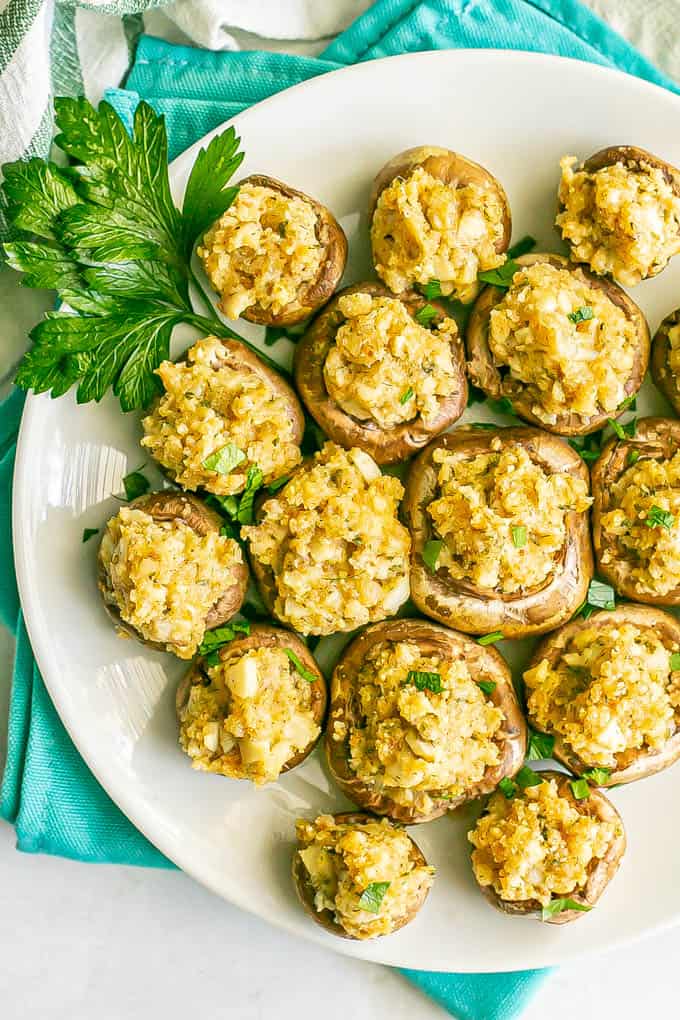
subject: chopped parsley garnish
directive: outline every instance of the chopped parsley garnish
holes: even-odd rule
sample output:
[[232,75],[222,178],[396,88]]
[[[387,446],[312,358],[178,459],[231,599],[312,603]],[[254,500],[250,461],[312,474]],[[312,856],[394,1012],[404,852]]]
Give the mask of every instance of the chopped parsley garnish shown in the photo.
[[610,418],[608,421],[618,439],[623,440],[634,437],[637,430],[637,418],[632,418],[629,422],[622,426],[618,421]]
[[633,449],[628,452],[627,461],[627,466],[633,466],[639,460],[640,456],[640,451]]
[[502,427],[492,422],[472,422],[468,423],[469,427],[478,429],[489,430],[498,430]]
[[478,280],[485,283],[504,289],[508,289],[511,285],[514,274],[523,268],[514,259],[508,259],[505,263],[498,268],[482,272],[478,274]]
[[129,503],[149,491],[150,484],[147,478],[142,474],[140,470],[136,470],[126,475],[122,480],[126,499]]
[[398,402],[403,405],[413,398],[414,392],[412,388],[408,387],[400,397]]
[[418,289],[427,301],[436,299],[442,296],[441,285],[439,280],[433,279],[426,283],[418,285]]
[[246,459],[246,454],[233,443],[229,443],[210,454],[201,464],[207,470],[214,471],[221,475],[227,475]]
[[249,468],[247,476],[246,487],[241,497],[236,517],[239,524],[245,525],[253,523],[253,511],[255,495],[262,486],[263,482],[263,473],[257,465],[253,465]]
[[520,525],[515,525],[511,527],[512,541],[514,546],[519,549],[525,547],[527,543],[527,530],[526,526]]
[[593,578],[590,582],[586,599],[575,615],[580,615],[587,620],[595,609],[615,610],[615,593],[612,586]]
[[667,530],[671,530],[675,522],[675,516],[669,511],[664,510],[654,504],[648,512],[645,522],[648,528],[662,527]]
[[504,777],[498,784],[498,788],[507,800],[511,799],[516,795],[517,787],[514,781],[508,777]]
[[379,913],[382,901],[390,885],[390,882],[375,882],[368,885],[359,898],[359,906],[365,910],[375,914]]
[[572,323],[577,324],[582,323],[580,322],[591,320],[594,314],[591,306],[581,306],[574,311],[568,314],[568,318]]
[[[235,639],[239,634],[248,636],[250,633],[250,625],[248,621],[234,621],[229,624],[221,626],[210,631],[206,631],[198,650],[199,654],[203,656],[211,655],[216,652],[224,645]],[[214,661],[209,664],[216,665]]]
[[288,648],[285,648],[284,651],[294,667],[296,672],[305,680],[310,683],[315,683],[318,678],[315,674],[306,668],[295,652]]
[[580,779],[571,780],[569,785],[570,785],[573,795],[576,800],[583,800],[589,798],[590,794],[590,788],[588,782],[585,778],[578,778]]
[[605,767],[593,767],[583,772],[582,777],[584,779],[596,786],[605,786],[611,774],[611,770]]
[[488,399],[488,405],[491,410],[497,413],[512,416],[516,414],[512,402],[506,395],[498,399]]
[[82,543],[86,543],[89,539],[98,534],[99,529],[89,528],[83,529],[82,539]]
[[539,785],[543,782],[543,780],[539,773],[536,772],[528,766],[524,765],[519,771],[515,777],[517,784],[523,789]]
[[477,640],[478,644],[485,646],[493,644],[503,639],[503,634],[501,631],[497,631],[478,637]]
[[619,411],[629,410],[633,411],[637,409],[636,399],[636,395],[630,395],[623,400],[618,406]]
[[420,691],[429,691],[433,693],[442,693],[443,687],[440,673],[409,670],[404,684],[412,684]]
[[497,685],[495,681],[486,681],[482,680],[476,682],[484,694],[488,696],[492,694],[496,688]]
[[290,476],[284,476],[279,478],[268,484],[267,488],[268,492],[273,493],[277,492],[279,490],[290,480]]
[[670,667],[671,671],[676,671],[680,670],[680,653],[675,652],[670,655]]
[[430,571],[434,572],[436,569],[437,561],[444,543],[443,540],[430,540],[424,544],[422,556],[423,561]]
[[417,311],[414,317],[419,324],[425,328],[429,328],[433,320],[437,317],[438,313],[436,309],[430,304],[426,304]]
[[584,912],[588,912],[592,909],[590,905],[579,903],[569,898],[552,899],[550,903],[542,908],[542,920],[547,921],[554,916],[566,910],[575,910]]
[[507,254],[508,259],[513,260],[533,250],[537,243],[535,238],[529,235],[526,235],[508,249]]
[[[15,381],[20,387],[59,396],[76,385],[78,403],[98,401],[112,388],[124,412],[146,407],[161,389],[156,370],[170,355],[170,339],[176,325],[187,324],[205,334],[238,340],[256,350],[222,321],[193,271],[191,261],[196,242],[233,202],[239,188],[229,184],[243,157],[233,126],[215,137],[196,157],[185,188],[181,210],[174,204],[169,183],[167,139],[164,118],[145,102],[138,103],[131,133],[110,104],[102,101],[96,109],[84,98],[55,98],[56,144],[66,158],[63,166],[37,158],[5,164],[2,204],[18,239],[4,247],[10,265],[25,274],[23,281],[29,287],[53,289],[76,314],[64,309],[52,311],[31,331],[33,343],[19,366]],[[197,314],[192,299],[195,295],[204,314]]]
[[601,447],[600,443],[601,431],[586,437],[573,437],[568,440],[570,446],[579,453],[582,459],[588,463],[595,461],[601,455]]
[[555,736],[530,729],[529,731],[527,753],[527,760],[544,760],[552,758],[554,748]]
[[470,382],[468,384],[468,390],[467,407],[469,407],[476,403],[480,403],[486,401],[486,395],[482,389],[481,389]]

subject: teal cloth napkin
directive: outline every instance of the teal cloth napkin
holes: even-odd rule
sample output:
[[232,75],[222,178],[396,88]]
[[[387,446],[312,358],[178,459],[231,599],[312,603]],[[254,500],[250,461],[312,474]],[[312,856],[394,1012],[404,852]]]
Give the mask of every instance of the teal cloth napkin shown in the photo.
[[[125,90],[112,90],[107,96],[125,118],[130,116],[141,96],[166,115],[172,158],[208,131],[253,103],[305,79],[354,62],[415,50],[492,47],[550,52],[617,67],[678,92],[674,84],[588,10],[572,0],[379,0],[317,59],[259,52],[215,53],[171,45],[143,36]],[[107,796],[85,765],[62,726],[35,665],[21,615],[11,553],[11,484],[16,435],[23,405],[23,395],[15,391],[0,409],[0,619],[15,633],[17,641],[8,736],[8,757],[0,795],[0,814],[15,825],[18,849],[27,852],[44,852],[82,860],[168,867],[172,865],[138,832]],[[546,970],[482,975],[455,975],[410,971],[402,972],[460,1020],[510,1020],[518,1016]]]

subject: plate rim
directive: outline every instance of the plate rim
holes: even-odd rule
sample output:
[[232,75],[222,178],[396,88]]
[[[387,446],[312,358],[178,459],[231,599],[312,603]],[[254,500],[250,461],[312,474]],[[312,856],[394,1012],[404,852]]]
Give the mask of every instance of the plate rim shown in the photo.
[[[183,872],[222,899],[287,933],[304,938],[345,955],[369,961],[408,968],[408,964],[396,964],[380,955],[381,939],[366,943],[335,939],[311,922],[302,931],[281,917],[261,913],[239,896],[237,881],[230,887],[229,896],[205,874],[198,874],[191,860],[185,860],[181,850],[147,819],[145,812],[137,810],[134,797],[129,797],[126,784],[117,782],[99,761],[94,744],[86,749],[80,743],[77,723],[60,697],[60,686],[50,661],[50,641],[39,606],[39,583],[28,568],[25,526],[28,516],[24,509],[30,491],[28,458],[23,456],[30,432],[44,402],[52,400],[49,395],[28,392],[17,439],[12,492],[12,542],[17,583],[23,619],[39,670],[56,711],[76,749],[105,792],[143,836]],[[595,79],[610,78],[627,80],[627,86],[648,93],[655,102],[663,101],[680,114],[680,94],[623,70],[583,59],[535,51],[479,47],[456,50],[427,50],[378,58],[339,68],[305,80],[264,99],[218,125],[174,159],[169,166],[170,187],[175,200],[183,193],[188,169],[200,149],[228,126],[239,121],[260,108],[288,102],[289,93],[314,90],[320,81],[341,76],[379,75],[383,64],[442,61],[475,63],[491,59],[513,64],[571,65]],[[599,947],[568,953],[566,959],[569,963],[626,946],[680,924],[680,907],[677,913],[639,931],[609,938]],[[530,967],[549,967],[562,963],[559,944],[555,940],[549,950],[543,952],[540,963],[510,966],[506,972],[518,972]],[[456,966],[459,973],[486,973],[482,970]]]

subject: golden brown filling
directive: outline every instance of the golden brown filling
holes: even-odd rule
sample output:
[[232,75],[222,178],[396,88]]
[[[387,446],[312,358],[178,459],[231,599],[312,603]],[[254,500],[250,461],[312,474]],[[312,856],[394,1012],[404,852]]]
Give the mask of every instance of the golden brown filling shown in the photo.
[[625,386],[633,369],[637,339],[633,323],[603,292],[578,279],[571,271],[540,262],[517,271],[505,295],[490,313],[488,341],[495,363],[509,367],[509,376],[504,385],[510,398],[516,392],[532,400],[531,411],[545,424],[555,424],[559,415],[572,412],[587,420],[602,411],[615,411],[626,396]]
[[384,819],[350,824],[336,822],[331,815],[321,815],[314,822],[298,821],[296,827],[300,848],[299,853],[315,893],[314,905],[317,911],[331,910],[336,923],[355,938],[366,939],[391,933],[408,912],[417,907],[432,884],[434,872],[432,867],[415,864],[411,858],[412,844],[407,834]]
[[243,773],[257,785],[276,780],[285,764],[298,753],[306,749],[319,736],[320,728],[313,715],[310,683],[297,672],[283,649],[260,647],[228,656],[219,665],[206,667],[209,683],[192,685],[187,703],[180,715],[180,744],[190,757],[194,768],[230,776]]
[[572,254],[576,261],[588,263],[595,272],[604,275],[610,274],[623,285],[632,286],[661,270],[680,249],[680,200],[660,169],[646,164],[635,170],[628,169],[620,162],[593,172],[575,168],[576,157],[565,156],[560,162],[562,170],[559,198],[564,208],[555,220],[564,238],[572,247]]
[[591,503],[586,482],[565,473],[549,473],[532,460],[525,447],[517,443],[503,445],[499,438],[492,441],[492,452],[465,458],[440,448],[432,457],[437,468],[438,498],[429,503],[428,510],[435,532],[444,542],[437,560],[437,568],[444,567],[455,580],[471,582],[477,588],[498,590],[507,593],[543,584],[557,569],[556,560],[566,541],[566,514],[571,511],[585,512]]
[[609,497],[615,508],[602,515],[601,522],[604,536],[609,539],[602,554],[602,562],[606,564],[622,553],[631,560],[631,577],[638,593],[648,595],[665,595],[680,586],[680,451],[668,460],[642,459],[625,471],[611,487]]
[[385,430],[420,416],[426,426],[435,421],[439,413],[442,400],[458,390],[460,384],[455,373],[451,345],[457,336],[456,322],[447,318],[433,331],[417,323],[399,299],[373,296],[360,292],[340,297],[337,308],[346,319],[336,333],[335,342],[324,363],[324,378],[328,392],[346,413],[360,420],[371,420]]
[[397,507],[404,490],[397,478],[383,475],[371,457],[357,449],[346,451],[328,442],[311,463],[303,466],[279,492],[265,503],[261,523],[241,530],[249,543],[251,555],[272,572],[276,591],[274,613],[299,633],[327,634],[347,630],[394,615],[409,595],[408,557],[410,548],[409,532],[397,520]]
[[310,202],[296,196],[289,197],[267,186],[246,183],[240,186],[236,199],[212,228],[206,232],[202,246],[197,249],[211,284],[221,296],[220,306],[228,318],[235,319],[254,304],[277,315],[297,298],[300,290],[318,277],[324,258],[324,250],[317,237],[317,214]]
[[424,284],[437,279],[443,294],[469,303],[479,291],[478,272],[498,267],[505,261],[505,255],[497,253],[495,247],[504,234],[504,208],[494,188],[476,183],[457,188],[444,183],[419,166],[407,178],[395,178],[380,194],[371,224],[371,239],[376,271],[394,293],[400,293],[417,283]]
[[409,804],[421,793],[451,797],[458,796],[481,780],[487,768],[496,766],[501,758],[498,742],[504,718],[503,712],[488,700],[476,681],[484,677],[472,677],[463,658],[445,659],[435,655],[424,655],[415,642],[380,642],[371,648],[356,678],[356,694],[363,724],[349,729],[350,765],[357,778],[379,786],[382,793],[401,804]]
[[626,623],[599,627],[588,627],[574,635],[554,666],[545,658],[524,674],[529,715],[541,730],[560,735],[579,757],[589,765],[611,768],[616,767],[618,754],[646,748],[659,751],[675,731],[680,700],[680,673],[671,671],[669,652],[653,631]]
[[491,797],[486,811],[468,837],[475,848],[472,854],[473,871],[481,886],[490,886],[502,900],[512,902],[536,900],[545,907],[552,899],[570,896],[582,889],[587,882],[590,868],[606,855],[615,837],[620,836],[620,826],[580,813],[567,797],[560,795],[556,781],[551,779],[521,791],[511,801],[498,791]]
[[[235,369],[223,363],[223,345],[217,337],[206,337],[192,346],[187,353],[186,363],[166,361],[157,369],[165,391],[149,415],[143,419],[144,436],[140,442],[159,463],[169,470],[177,483],[187,489],[203,488],[220,496],[241,492],[246,486],[249,468],[255,464],[263,472],[265,484],[289,473],[301,460],[300,450],[294,439],[293,425],[286,400],[253,371]],[[236,447],[234,467],[225,472],[206,468],[214,459],[220,467],[219,452]]]
[[106,600],[118,608],[122,619],[136,629],[145,639],[165,645],[180,658],[190,659],[203,639],[208,612],[235,582],[235,569],[244,562],[238,542],[212,532],[202,537],[181,520],[158,521],[141,509],[124,507],[107,524],[99,555],[107,580]]

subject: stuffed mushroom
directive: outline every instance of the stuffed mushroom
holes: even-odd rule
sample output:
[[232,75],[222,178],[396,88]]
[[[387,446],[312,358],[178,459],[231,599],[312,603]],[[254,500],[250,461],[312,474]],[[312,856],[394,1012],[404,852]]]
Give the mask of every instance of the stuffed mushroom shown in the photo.
[[668,400],[676,414],[680,414],[680,309],[676,309],[665,318],[660,325],[653,339],[651,358],[651,374],[656,385]]
[[596,153],[577,168],[577,157],[565,156],[560,162],[559,210],[556,223],[574,261],[588,264],[593,272],[611,276],[623,286],[634,286],[642,280],[657,275],[680,250],[680,172],[662,159],[640,148],[625,145],[608,147]]
[[269,176],[253,175],[242,181],[232,205],[206,233],[197,251],[212,286],[220,295],[219,307],[229,319],[243,318],[259,324],[285,326],[303,322],[330,298],[343,273],[347,256],[347,242],[344,232],[331,212],[315,199]]
[[514,638],[546,632],[568,619],[585,599],[593,568],[587,513],[590,503],[587,469],[579,455],[564,442],[537,429],[521,427],[491,429],[465,425],[433,441],[412,463],[406,485],[404,515],[412,537],[411,570],[412,599],[423,613],[461,631]]
[[586,797],[576,798],[571,779],[565,774],[553,771],[533,773],[526,769],[532,785],[518,786],[506,792],[498,790],[490,798],[482,815],[468,837],[473,846],[472,865],[474,876],[484,894],[494,906],[511,915],[540,915],[544,921],[561,924],[576,920],[593,907],[618,869],[626,847],[624,827],[618,812],[602,792],[591,789]]
[[425,901],[433,882],[434,871],[412,838],[402,829],[385,820],[362,813],[342,813],[334,815],[321,815],[314,821],[299,820],[296,826],[298,845],[293,857],[293,881],[302,905],[314,920],[330,933],[347,939],[364,940],[391,934],[413,920]]
[[298,469],[284,486],[259,505],[255,524],[241,530],[248,543],[252,568],[266,606],[276,618],[299,633],[321,635],[343,632],[394,615],[409,596],[408,559],[410,547],[409,533],[397,519],[397,507],[404,490],[397,478],[382,475],[374,460],[359,448],[346,451],[330,442],[308,462]]
[[240,609],[248,583],[248,572],[239,543],[220,534],[223,519],[195,496],[168,490],[144,495],[123,507],[107,522],[98,555],[98,583],[107,609],[122,636],[135,636],[151,647],[171,652],[183,659],[192,659],[207,630],[223,624]]
[[626,603],[613,610],[602,610],[586,619],[579,617],[549,636],[538,646],[524,677],[529,722],[537,729],[554,736],[554,756],[572,771],[605,787],[634,781],[663,770],[680,758],[680,621],[661,609]]
[[252,624],[247,633],[230,641],[214,652],[197,660],[179,686],[176,699],[180,744],[189,757],[194,768],[232,778],[249,780],[258,785],[274,781],[282,774],[300,763],[311,753],[320,735],[327,701],[325,680],[315,660],[303,642],[294,634],[272,626]]
[[178,362],[166,361],[157,369],[164,391],[142,422],[144,433],[141,442],[172,481],[186,489],[200,489],[221,496],[239,493],[246,488],[250,469],[260,469],[265,485],[290,473],[301,461],[300,445],[304,430],[304,415],[296,395],[288,383],[241,343],[210,336],[197,341]]
[[511,235],[511,218],[508,199],[499,181],[485,168],[459,154],[441,147],[423,146],[406,150],[391,159],[376,176],[371,193],[369,215],[373,260],[377,274],[393,292],[399,294],[416,286],[434,288],[437,294],[467,302],[473,301],[479,291],[478,272],[502,266]]
[[621,404],[639,390],[647,368],[650,348],[649,331],[643,313],[626,293],[611,281],[594,276],[560,256],[549,254],[530,254],[516,259],[517,268],[506,290],[488,285],[475,303],[467,328],[468,370],[472,382],[494,399],[508,398],[516,415],[551,432],[567,436],[591,433],[621,412]]
[[330,438],[346,447],[358,447],[369,453],[380,464],[406,459],[459,418],[466,406],[467,396],[464,356],[455,321],[447,316],[441,307],[410,291],[395,297],[379,283],[360,283],[342,290],[317,317],[296,348],[295,374],[298,391],[311,414]]
[[359,806],[406,824],[429,821],[493,789],[504,777],[514,775],[524,762],[526,729],[506,663],[496,649],[484,647],[468,637],[424,620],[401,619],[370,626],[347,647],[334,671],[331,687],[331,706],[325,746],[331,773],[341,790]]
[[622,595],[632,600],[670,606],[680,605],[680,421],[660,418],[648,418],[637,421],[634,435],[611,439],[592,468],[593,504],[593,537],[598,571]]

